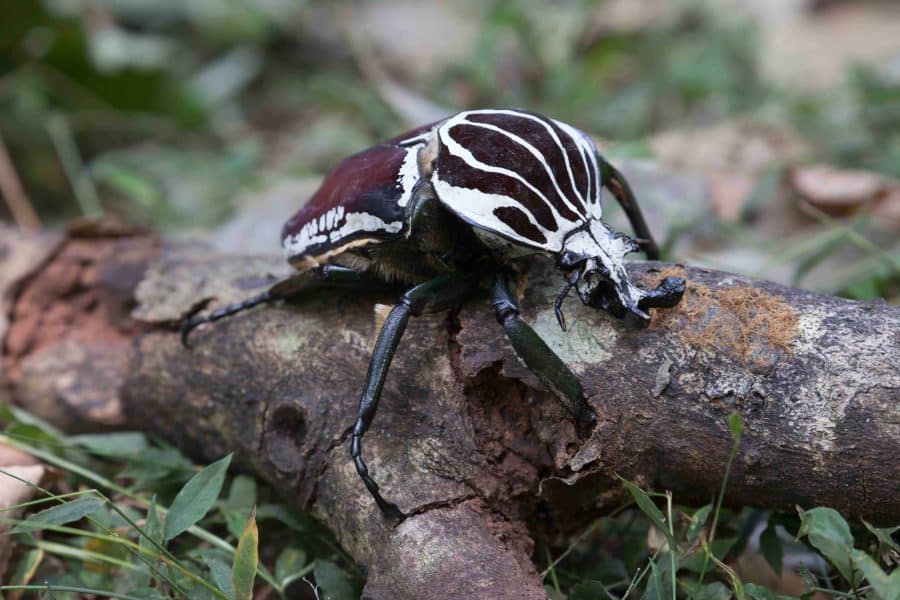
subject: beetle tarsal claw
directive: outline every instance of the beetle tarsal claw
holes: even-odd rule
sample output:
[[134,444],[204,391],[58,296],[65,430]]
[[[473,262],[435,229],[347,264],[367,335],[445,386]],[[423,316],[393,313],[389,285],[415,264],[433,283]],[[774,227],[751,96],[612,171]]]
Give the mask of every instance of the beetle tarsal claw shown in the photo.
[[193,317],[183,319],[183,320],[178,323],[178,329],[180,333],[180,338],[182,346],[187,349],[190,349],[189,336],[192,331],[204,321]]
[[567,331],[567,323],[563,312],[560,306],[555,306],[555,315],[557,319],[558,323],[560,327],[563,332]]

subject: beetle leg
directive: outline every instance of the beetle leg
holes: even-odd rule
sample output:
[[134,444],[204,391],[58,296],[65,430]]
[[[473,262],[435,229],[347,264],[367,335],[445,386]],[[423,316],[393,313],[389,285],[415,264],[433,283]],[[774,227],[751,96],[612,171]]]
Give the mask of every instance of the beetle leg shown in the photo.
[[503,326],[512,345],[517,354],[531,371],[560,398],[566,407],[578,421],[581,426],[589,425],[596,419],[585,400],[580,381],[570,369],[520,316],[518,303],[507,276],[499,275],[494,284],[492,294],[492,305],[498,322]]
[[203,324],[217,321],[259,305],[281,300],[294,298],[309,290],[319,287],[330,287],[356,289],[381,289],[388,285],[368,273],[337,265],[324,265],[315,269],[292,276],[277,282],[260,294],[237,303],[221,307],[206,315],[193,316],[182,320],[179,326],[182,344],[188,348],[188,336],[197,327]]
[[370,363],[358,409],[358,417],[352,433],[351,454],[360,477],[384,515],[396,522],[406,517],[396,505],[384,499],[379,491],[379,486],[372,480],[361,454],[361,444],[362,438],[371,425],[377,410],[383,387],[393,356],[405,330],[410,316],[443,311],[459,304],[477,290],[477,278],[455,274],[436,278],[418,285],[407,291],[386,318],[377,339]]
[[645,253],[648,259],[657,260],[661,257],[659,249],[651,233],[636,199],[626,179],[619,171],[603,158],[599,157],[602,174],[603,186],[610,190],[625,212],[637,236],[635,240],[638,245]]

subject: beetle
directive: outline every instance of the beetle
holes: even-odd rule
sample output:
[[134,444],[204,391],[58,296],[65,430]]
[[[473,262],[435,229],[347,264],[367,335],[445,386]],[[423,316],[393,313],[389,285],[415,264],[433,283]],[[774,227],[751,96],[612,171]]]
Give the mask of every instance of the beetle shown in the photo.
[[[298,274],[276,283],[260,295],[206,314],[190,316],[181,323],[182,340],[186,347],[190,330],[258,305],[296,297],[315,287],[406,290],[384,319],[374,347],[352,432],[351,455],[362,481],[385,517],[401,521],[405,516],[395,504],[383,498],[362,457],[362,438],[373,421],[390,364],[410,317],[452,309],[489,286],[492,308],[520,360],[555,394],[582,425],[594,420],[578,378],[520,316],[516,291],[523,269],[537,256],[550,257],[563,275],[564,284],[554,306],[560,328],[567,329],[561,303],[574,287],[583,304],[602,310],[636,328],[650,323],[649,308],[675,307],[685,291],[684,279],[667,276],[654,290],[643,290],[630,280],[623,261],[624,255],[641,249],[649,259],[659,259],[659,251],[625,177],[599,154],[590,136],[570,125],[529,111],[514,109],[467,110],[416,129],[344,159],[323,181],[317,192],[284,224],[281,240],[285,255]],[[615,232],[602,221],[601,188],[607,188],[622,206],[637,237]]]

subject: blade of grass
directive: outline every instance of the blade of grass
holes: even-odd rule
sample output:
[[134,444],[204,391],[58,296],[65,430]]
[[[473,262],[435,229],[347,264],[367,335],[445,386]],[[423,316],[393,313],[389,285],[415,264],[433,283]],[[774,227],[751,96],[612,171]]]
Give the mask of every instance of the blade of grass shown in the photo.
[[[24,552],[18,562],[9,582],[12,585],[27,585],[29,584],[43,561],[45,554],[42,550],[34,548]],[[21,597],[21,589],[9,594],[9,600],[19,600]]]
[[23,187],[13,162],[1,135],[0,138],[0,191],[13,218],[20,228],[27,231],[35,231],[41,229],[41,222]]
[[102,216],[103,212],[96,189],[88,173],[85,169],[73,135],[66,118],[60,114],[54,114],[49,119],[46,126],[59,158],[65,172],[70,181],[75,197],[85,217],[96,218]]
[[[157,549],[161,553],[155,558],[165,562],[182,573],[187,577],[194,580],[200,585],[215,590],[210,584],[192,572],[186,567],[163,546],[158,543],[150,536],[109,498],[98,490],[92,489],[85,492],[92,494],[105,501],[110,509],[114,511],[145,539],[149,540]],[[175,590],[180,590],[180,586],[170,578],[156,569],[153,565],[143,560],[143,556],[139,552],[134,555],[156,574],[167,581]],[[59,498],[51,492],[11,473],[5,473],[10,477],[49,496],[48,500]],[[87,519],[100,528],[109,530],[103,525],[88,515]],[[82,535],[87,535],[86,530],[76,530]],[[115,538],[124,539],[119,536],[112,534]]]
[[850,241],[861,249],[880,257],[895,271],[900,271],[900,262],[884,250],[878,247],[867,238],[854,229],[835,219],[820,209],[807,203],[801,204],[801,210],[816,219],[821,223],[841,232]]
[[[554,568],[572,552],[579,543],[594,532],[601,523],[603,519],[598,519],[572,540],[568,547],[542,571],[540,575],[542,580],[549,574],[550,570]],[[609,513],[605,518],[613,518],[619,514],[635,502],[629,501],[622,504]]]
[[254,584],[257,572],[259,560],[259,534],[255,519],[255,508],[250,516],[246,526],[239,539],[232,568],[232,581],[233,593],[236,600],[252,600]]
[[122,569],[135,571],[139,568],[133,563],[92,551],[56,542],[51,542],[37,539],[34,543],[36,547],[47,553],[63,557],[75,559],[84,562],[104,563],[113,565]]
[[[747,600],[746,594],[742,583],[736,572],[731,568],[722,562],[714,556],[712,556],[712,560],[716,566],[724,572],[728,577],[732,585],[732,587],[735,593],[736,600]],[[710,553],[707,555],[711,555],[711,551]]]
[[[555,591],[557,592],[561,592],[559,582],[554,568],[548,566],[547,570],[548,570],[551,577],[551,582]],[[545,548],[545,552],[548,563],[552,564],[552,556],[550,553],[549,548]]]
[[[93,490],[80,490],[75,492],[70,492],[33,500],[6,507],[0,508],[0,513],[42,504],[55,500],[65,499],[93,493]],[[18,477],[3,469],[0,469],[0,475],[4,475],[22,481],[28,481]]]
[[[671,579],[672,600],[676,600],[676,589],[677,591],[676,578],[677,566],[676,562],[677,548],[673,547],[669,547],[669,552],[671,563],[670,575]],[[675,539],[673,519],[672,502],[673,498],[671,492],[666,491],[668,527],[669,526],[670,539]]]
[[83,596],[92,595],[90,596],[106,597],[121,600],[143,600],[142,598],[110,591],[62,585],[44,585],[0,585],[0,591],[26,591],[45,592],[49,591],[68,592],[79,594]]
[[647,565],[637,574],[632,579],[628,587],[622,596],[620,600],[626,600],[630,594],[641,582],[651,570],[651,566],[659,554],[659,550],[656,550],[649,559]]
[[718,496],[713,516],[713,522],[710,529],[708,544],[704,544],[705,554],[704,563],[698,578],[698,586],[702,586],[705,574],[707,570],[710,558],[716,559],[711,553],[710,547],[714,540],[722,504],[732,465],[737,456],[744,428],[739,413],[735,412],[730,415],[728,419],[734,442],[726,465],[725,472]]
[[[47,463],[80,476],[89,481],[128,498],[146,510],[150,505],[150,501],[144,497],[129,490],[104,477],[54,454],[16,439],[4,434],[0,434],[0,444],[6,443],[26,452]],[[186,530],[193,536],[233,555],[235,551],[235,547],[219,537],[195,525]],[[259,571],[260,577],[278,591],[283,592],[282,588],[264,566],[260,564]],[[108,500],[117,512],[138,530],[143,531],[126,515],[117,509],[108,497],[97,491],[98,495]],[[162,506],[156,506],[164,516],[168,510]],[[50,491],[34,486],[45,494],[52,495]],[[174,560],[173,556],[163,547],[158,547]],[[205,580],[200,579],[204,584],[209,585]]]

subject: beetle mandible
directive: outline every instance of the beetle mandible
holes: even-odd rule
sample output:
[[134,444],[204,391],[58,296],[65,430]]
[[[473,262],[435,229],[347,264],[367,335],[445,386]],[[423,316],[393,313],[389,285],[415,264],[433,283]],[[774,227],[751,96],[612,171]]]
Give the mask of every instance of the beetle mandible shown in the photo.
[[[644,327],[650,322],[649,307],[674,307],[684,294],[685,280],[668,276],[654,290],[643,290],[631,282],[622,259],[628,253],[642,249],[649,259],[659,259],[658,249],[625,178],[600,155],[589,136],[571,125],[523,110],[511,109],[469,110],[406,133],[345,159],[328,175],[312,198],[283,226],[282,243],[287,259],[299,272],[253,298],[181,322],[182,342],[194,328],[266,302],[293,298],[314,287],[406,290],[385,319],[374,346],[352,435],[351,454],[361,479],[384,515],[398,521],[405,516],[395,504],[383,498],[362,457],[361,442],[374,417],[391,360],[411,316],[448,310],[475,295],[488,282],[494,312],[521,361],[558,397],[582,424],[594,419],[576,376],[520,316],[516,288],[522,267],[537,254],[551,257],[566,279],[554,307],[560,328],[567,329],[561,303],[574,287],[583,304],[603,310],[633,327]],[[614,231],[601,220],[601,187],[606,187],[622,206],[636,234],[636,239]]]

